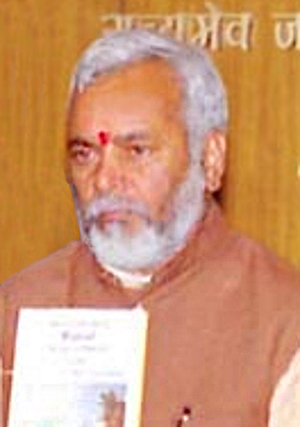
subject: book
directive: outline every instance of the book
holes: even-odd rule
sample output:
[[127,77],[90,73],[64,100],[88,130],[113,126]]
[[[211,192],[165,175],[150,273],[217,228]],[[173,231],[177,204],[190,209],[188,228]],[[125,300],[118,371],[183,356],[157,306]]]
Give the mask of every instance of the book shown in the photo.
[[8,427],[139,427],[142,398],[144,366],[147,329],[147,314],[143,308],[139,307],[134,309],[24,309],[20,311],[17,334]]

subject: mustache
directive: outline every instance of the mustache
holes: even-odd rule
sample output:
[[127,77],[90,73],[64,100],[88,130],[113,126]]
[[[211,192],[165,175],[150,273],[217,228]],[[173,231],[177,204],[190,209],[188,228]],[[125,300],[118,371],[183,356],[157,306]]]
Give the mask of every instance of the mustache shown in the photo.
[[86,226],[90,225],[96,220],[99,215],[112,211],[124,210],[129,212],[134,213],[142,217],[147,221],[150,221],[149,209],[143,202],[130,199],[126,197],[111,195],[109,194],[100,196],[95,199],[85,208],[84,213],[84,221]]

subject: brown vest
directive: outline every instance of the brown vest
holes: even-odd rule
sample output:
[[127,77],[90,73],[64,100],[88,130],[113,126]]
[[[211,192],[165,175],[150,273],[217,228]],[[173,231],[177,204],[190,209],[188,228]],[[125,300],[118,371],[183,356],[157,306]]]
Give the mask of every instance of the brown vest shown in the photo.
[[[145,387],[142,414],[142,427],[175,427],[184,407],[191,408],[191,420],[183,427],[267,427],[269,402],[277,382],[300,344],[300,277],[282,261],[252,241],[233,232],[227,228],[217,206],[212,203],[205,218],[184,249],[155,274],[151,284],[140,290],[124,289],[117,279],[97,265],[87,246],[79,242],[73,242],[63,249],[36,263],[4,283],[0,289],[1,331],[1,351],[6,371],[12,369],[12,363],[18,312],[20,307],[131,307],[141,303],[149,313],[149,328],[147,349]],[[10,387],[10,374],[4,376],[4,420],[7,416]]]

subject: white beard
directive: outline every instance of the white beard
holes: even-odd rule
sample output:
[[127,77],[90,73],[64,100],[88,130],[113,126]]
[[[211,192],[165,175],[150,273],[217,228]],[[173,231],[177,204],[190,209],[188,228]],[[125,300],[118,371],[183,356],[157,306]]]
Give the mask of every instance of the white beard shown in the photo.
[[[110,197],[101,197],[90,204],[84,215],[80,210],[74,188],[72,190],[81,233],[83,240],[87,240],[98,262],[123,270],[128,271],[154,267],[166,261],[183,247],[189,234],[199,219],[203,216],[204,206],[204,180],[202,172],[198,166],[192,165],[189,170],[186,178],[179,188],[175,196],[170,209],[170,218],[168,222],[155,222],[145,217],[146,207],[138,203]],[[141,231],[131,235],[124,231],[122,224],[116,222],[107,227],[105,231],[100,230],[96,223],[95,219],[103,209],[108,209],[110,205],[130,207],[145,220]]]

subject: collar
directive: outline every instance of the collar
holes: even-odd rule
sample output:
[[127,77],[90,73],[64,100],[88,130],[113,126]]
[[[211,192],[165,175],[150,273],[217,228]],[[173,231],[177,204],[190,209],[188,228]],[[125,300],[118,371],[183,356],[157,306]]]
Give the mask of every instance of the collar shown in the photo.
[[127,271],[115,268],[105,264],[102,264],[102,267],[106,270],[111,273],[121,281],[123,286],[126,288],[131,288],[138,289],[142,287],[151,282],[152,274],[131,273]]
[[187,272],[189,272],[196,267],[198,273],[207,266],[207,261],[218,255],[216,254],[224,249],[224,245],[228,243],[228,239],[232,239],[233,232],[228,227],[224,219],[219,204],[211,196],[207,199],[205,211],[203,218],[199,220],[190,236],[187,240],[185,246],[166,262],[155,271],[151,279],[150,283],[138,288],[134,288],[124,287],[121,281],[113,271],[110,271],[102,265],[97,262],[89,247],[83,242],[79,242],[77,254],[74,258],[70,270],[70,283],[74,283],[70,288],[72,292],[76,292],[76,287],[83,286],[83,282],[90,288],[99,288],[99,286],[117,303],[124,304],[128,306],[132,306],[148,299],[155,298],[165,293],[169,293],[172,286],[176,283],[181,283],[185,281],[181,279]]

